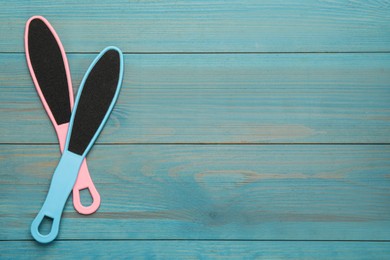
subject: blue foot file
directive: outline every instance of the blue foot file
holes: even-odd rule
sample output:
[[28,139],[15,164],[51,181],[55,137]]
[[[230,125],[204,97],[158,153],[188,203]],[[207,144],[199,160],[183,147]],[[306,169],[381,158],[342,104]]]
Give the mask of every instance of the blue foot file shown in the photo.
[[[117,47],[107,47],[100,53],[90,66],[85,75],[82,81],[76,97],[74,108],[71,116],[64,151],[57,167],[53,175],[48,194],[44,203],[41,209],[31,225],[31,233],[35,240],[41,243],[48,243],[54,240],[58,236],[60,222],[63,209],[76,180],[81,165],[84,159],[102,130],[114,106],[119,94],[122,82],[123,74],[123,54]],[[53,220],[50,232],[44,235],[39,232],[39,226],[45,217],[49,217]]]

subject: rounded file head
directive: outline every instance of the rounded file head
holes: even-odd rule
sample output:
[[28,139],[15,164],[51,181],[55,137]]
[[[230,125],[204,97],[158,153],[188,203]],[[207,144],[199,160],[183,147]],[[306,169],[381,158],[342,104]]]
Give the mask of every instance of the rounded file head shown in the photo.
[[71,107],[73,104],[73,96],[69,68],[64,49],[55,31],[48,21],[44,18],[39,16],[34,16],[27,22],[25,40],[27,62],[36,87],[42,101],[54,125],[60,125],[69,122],[71,115]]
[[119,92],[119,87],[121,83],[123,71],[123,67],[122,54],[119,49],[112,47],[104,49],[91,66],[83,80],[81,89],[77,96],[74,111],[71,122],[68,150],[79,155],[86,154],[104,125],[113,106],[113,100],[116,99]]

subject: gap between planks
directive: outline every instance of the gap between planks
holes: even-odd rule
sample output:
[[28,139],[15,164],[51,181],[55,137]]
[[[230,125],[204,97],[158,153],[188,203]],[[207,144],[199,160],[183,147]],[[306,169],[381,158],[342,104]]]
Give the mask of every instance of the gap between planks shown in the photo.
[[[339,51],[341,52],[333,51],[321,51],[313,52],[307,51],[309,52],[123,52],[123,54],[137,55],[142,54],[148,55],[148,54],[152,55],[156,55],[160,54],[165,55],[175,55],[179,54],[186,55],[190,55],[194,54],[205,55],[219,54],[224,55],[239,55],[246,54],[250,55],[265,54],[263,55],[274,54],[278,55],[281,54],[390,54],[390,51]],[[76,52],[65,52],[68,54],[99,54],[99,52]],[[24,54],[24,52],[14,52],[0,51],[0,54]]]
[[[389,243],[390,240],[304,240],[282,239],[56,239],[56,241],[200,241],[209,242],[207,241],[224,242],[315,242],[332,242],[336,243],[343,242],[341,243],[347,242],[356,243]],[[7,240],[1,239],[0,242],[21,242],[36,241],[33,239],[13,239]]]
[[[126,145],[184,145],[182,146],[189,145],[203,145],[207,146],[208,145],[212,146],[223,145],[238,145],[269,146],[282,146],[289,145],[304,146],[302,145],[309,146],[314,146],[318,145],[325,146],[340,146],[361,145],[365,145],[370,146],[375,145],[379,145],[383,146],[390,145],[390,143],[208,143],[201,143],[203,142],[195,143],[190,143],[192,142],[186,143],[129,143],[123,142],[119,143],[112,142],[108,143],[97,143],[93,146],[100,145],[121,145],[119,146]],[[14,143],[0,143],[0,145],[19,145],[23,146],[34,145],[42,146],[51,145],[58,145],[58,143]]]

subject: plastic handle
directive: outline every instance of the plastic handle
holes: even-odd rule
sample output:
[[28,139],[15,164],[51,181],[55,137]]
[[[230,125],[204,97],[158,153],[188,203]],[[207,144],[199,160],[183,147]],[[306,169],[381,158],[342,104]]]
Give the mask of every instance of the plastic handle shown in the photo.
[[[97,190],[90,176],[87,164],[86,159],[84,159],[82,164],[75,184],[73,188],[73,205],[76,211],[81,214],[88,215],[93,213],[97,211],[100,206],[101,200],[100,195]],[[60,147],[61,152],[63,152],[65,147],[67,131],[68,131],[69,124],[64,124],[56,127],[57,136],[59,141]],[[92,204],[86,207],[87,206],[82,205],[80,198],[80,190],[87,189],[85,188],[89,189],[92,199]]]
[[[86,162],[85,158],[81,166],[77,180],[73,188],[73,203],[74,207],[80,214],[84,214],[86,215],[94,213],[99,207],[101,202],[100,195],[94,185],[90,176]],[[88,206],[82,205],[80,197],[80,191],[84,189],[88,189],[90,194],[92,198],[92,204]]]
[[[48,243],[54,240],[58,236],[60,222],[63,209],[71,191],[77,178],[79,169],[84,158],[81,156],[65,150],[53,175],[49,191],[45,201],[41,209],[31,225],[31,233],[35,240],[41,243]],[[45,216],[52,218],[53,221],[50,232],[46,235],[41,234],[39,231],[39,227]]]

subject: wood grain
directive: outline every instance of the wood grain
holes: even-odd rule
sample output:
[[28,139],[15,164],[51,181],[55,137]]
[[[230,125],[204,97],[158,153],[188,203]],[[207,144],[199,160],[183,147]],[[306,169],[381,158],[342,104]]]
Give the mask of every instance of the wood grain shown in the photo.
[[[390,252],[390,3],[386,0],[296,0],[292,1],[272,0],[195,0],[161,1],[152,0],[74,1],[0,1],[0,259],[26,258],[53,259],[97,258],[168,259],[387,259]],[[106,127],[89,157],[90,172],[102,197],[102,206],[96,214],[86,217],[75,213],[69,200],[66,206],[59,239],[45,247],[32,240],[28,227],[45,198],[52,173],[59,158],[57,140],[32,84],[23,53],[23,35],[25,23],[31,15],[42,15],[49,19],[57,31],[69,55],[75,91],[85,71],[98,52],[108,45],[116,45],[126,53],[124,86],[120,98]]]
[[124,258],[131,259],[246,259],[250,260],[255,259],[330,259],[338,260],[353,259],[387,259],[390,252],[389,243],[379,242],[306,242],[280,241],[276,243],[267,241],[57,241],[47,246],[40,246],[28,241],[20,242],[2,242],[3,247],[0,253],[1,259],[13,259],[15,256],[15,252],[23,248],[24,254],[18,259],[29,259],[33,258],[46,259],[72,259],[79,258],[81,255],[93,259],[120,259]]
[[116,0],[103,3],[91,0],[79,1],[74,0],[68,1],[63,0],[54,2],[21,0],[22,1],[2,1],[0,13],[0,31],[5,38],[0,43],[0,52],[23,52],[22,37],[25,23],[30,16],[40,14],[49,19],[58,32],[67,50],[71,52],[97,52],[108,45],[116,45],[127,52],[365,52],[390,51],[390,5],[388,0],[357,0],[353,1],[343,0],[339,1],[323,0],[296,0],[292,1],[276,0],[244,0],[240,1],[224,0],[186,0],[164,1],[148,0],[144,1],[132,0]]
[[[171,55],[125,55],[125,76],[121,95],[108,123],[98,143],[390,143],[390,54],[345,54],[221,55]],[[38,98],[26,67],[24,54],[0,54],[2,77],[0,103],[1,126],[0,143],[52,143],[57,142],[54,132]],[[83,74],[95,55],[78,54],[69,56],[73,76],[74,86],[78,86]]]
[[[65,210],[59,239],[237,239],[292,240],[390,240],[390,191],[389,187],[390,151],[388,145],[343,145],[339,146],[329,145],[274,145],[270,146],[256,145],[96,145],[88,158],[91,173],[102,198],[102,204],[98,212],[88,217],[76,214],[69,200]],[[28,227],[46,195],[51,176],[59,156],[58,148],[53,145],[1,145],[0,196],[2,222],[11,224],[0,226],[0,240],[11,240],[30,239]]]

